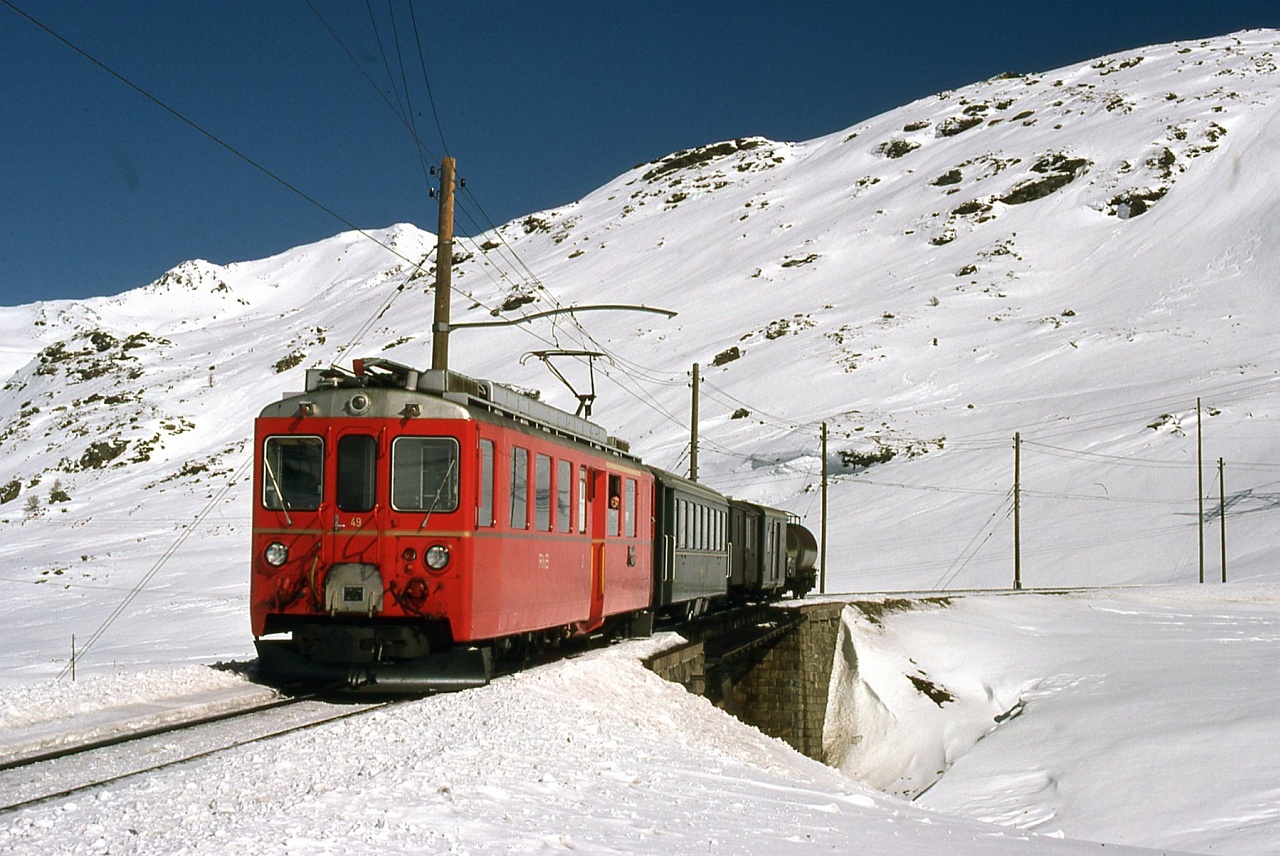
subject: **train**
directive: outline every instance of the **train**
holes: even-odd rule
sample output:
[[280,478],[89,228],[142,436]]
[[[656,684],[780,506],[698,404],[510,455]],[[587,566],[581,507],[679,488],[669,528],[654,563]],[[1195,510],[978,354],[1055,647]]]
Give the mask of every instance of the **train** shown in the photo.
[[815,585],[816,540],[795,516],[781,510],[737,500],[687,478],[647,465],[598,425],[505,385],[440,369],[420,370],[377,357],[344,366],[307,370],[305,390],[265,406],[255,421],[250,608],[260,679],[273,684],[392,693],[438,692],[485,685],[504,657],[520,656],[532,646],[601,634],[632,637],[652,634],[657,620],[687,618],[742,603],[803,596]]

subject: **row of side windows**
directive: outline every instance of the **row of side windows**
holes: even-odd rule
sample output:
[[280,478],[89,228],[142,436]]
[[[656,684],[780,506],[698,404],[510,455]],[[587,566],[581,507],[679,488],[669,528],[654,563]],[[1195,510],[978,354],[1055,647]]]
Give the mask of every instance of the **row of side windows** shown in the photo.
[[710,507],[691,500],[676,498],[676,507],[675,534],[678,549],[692,550],[723,551],[726,547],[726,529],[727,513],[721,509]]
[[[531,492],[533,502],[532,526],[537,530],[567,533],[574,530],[583,535],[587,530],[588,467],[578,464],[576,481],[573,462],[538,453],[532,454],[532,473],[529,450],[514,445],[510,451],[509,508],[511,529],[530,529],[529,511]],[[609,512],[607,516],[607,534],[634,537],[636,532],[637,484],[635,479],[625,478],[625,491],[621,490],[621,476],[609,475]],[[480,495],[477,517],[478,527],[494,527],[497,519],[494,502],[497,453],[494,441],[482,439],[480,443],[481,459]],[[624,531],[619,532],[619,510]]]

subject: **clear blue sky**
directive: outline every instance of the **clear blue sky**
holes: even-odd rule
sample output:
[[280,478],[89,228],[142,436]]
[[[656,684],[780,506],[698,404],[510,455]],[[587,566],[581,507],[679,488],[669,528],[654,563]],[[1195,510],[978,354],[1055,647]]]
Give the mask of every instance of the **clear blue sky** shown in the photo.
[[[701,0],[558,2],[415,1],[403,0],[168,0],[0,0],[0,305],[111,294],[147,284],[180,261],[198,257],[221,263],[261,257],[350,228],[342,221],[268,177],[24,18],[16,6],[157,99],[350,222],[369,229],[407,220],[434,231],[436,212],[409,130],[389,104],[403,98],[401,60],[419,134],[434,160],[448,148],[485,216],[495,224],[579,198],[632,166],[682,148],[748,135],[798,141],[836,131],[911,100],[1009,71],[1041,71],[1128,48],[1280,25],[1280,4],[1272,0],[1099,0],[1095,2],[776,2]],[[472,207],[458,214],[459,232],[478,232],[482,216]],[[424,86],[424,60],[436,114]],[[396,80],[393,94],[384,53]]]

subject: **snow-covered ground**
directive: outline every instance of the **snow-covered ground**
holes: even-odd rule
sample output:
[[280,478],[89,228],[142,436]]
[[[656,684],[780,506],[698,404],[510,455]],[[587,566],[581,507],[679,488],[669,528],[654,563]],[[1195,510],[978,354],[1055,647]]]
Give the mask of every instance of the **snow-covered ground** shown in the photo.
[[[603,351],[595,418],[652,464],[681,472],[687,459],[688,369],[703,366],[701,480],[728,493],[791,509],[818,531],[819,424],[831,428],[828,581],[831,592],[1008,586],[1012,581],[1013,434],[1021,435],[1022,578],[1028,586],[1143,585],[1110,593],[958,599],[948,607],[887,614],[882,629],[852,613],[839,671],[831,730],[841,769],[821,768],[643,672],[631,645],[311,734],[0,819],[0,844],[19,851],[264,852],[388,849],[752,852],[820,847],[888,852],[1094,851],[1087,839],[1207,852],[1266,853],[1280,791],[1267,710],[1276,680],[1274,594],[1280,585],[1277,403],[1280,301],[1280,33],[1256,31],[1123,53],[1055,71],[994,79],[907,105],[822,139],[793,143],[751,139],[706,146],[636,167],[582,200],[457,244],[455,322],[584,303],[639,302],[679,311],[678,317],[600,313],[453,336],[455,369],[528,387],[572,411],[574,399],[523,353],[552,344]],[[177,695],[205,662],[251,659],[246,582],[251,418],[263,404],[301,386],[303,369],[366,355],[429,363],[432,234],[404,224],[232,265],[188,261],[150,285],[114,297],[0,308],[0,686],[5,725]],[[1197,443],[1203,438],[1207,576],[1217,580],[1223,505],[1232,583],[1183,586],[1198,579]],[[923,793],[912,805],[853,782],[852,772],[894,793]],[[80,655],[77,683],[67,674],[73,643]],[[1019,827],[1069,838],[1026,838]],[[1216,459],[1226,462],[1221,504]]]
[[[977,595],[875,615],[848,608],[828,735],[842,758],[834,768],[811,760],[645,670],[639,660],[673,641],[669,634],[596,652],[499,680],[482,689],[421,700],[0,817],[0,849],[14,853],[531,853],[762,853],[859,852],[891,854],[1112,853],[1134,846],[1165,852],[1269,854],[1280,837],[1280,775],[1270,746],[1280,729],[1276,647],[1280,642],[1280,591],[1270,585],[1204,588],[1150,588],[1056,595]],[[144,673],[134,685],[118,677],[11,691],[0,719],[4,727],[63,709],[98,722],[139,696],[164,697],[163,673]],[[201,680],[192,666],[170,673],[173,693],[232,685],[239,679],[225,671]],[[903,799],[950,769],[914,803]],[[917,689],[910,676],[926,682],[941,704]]]

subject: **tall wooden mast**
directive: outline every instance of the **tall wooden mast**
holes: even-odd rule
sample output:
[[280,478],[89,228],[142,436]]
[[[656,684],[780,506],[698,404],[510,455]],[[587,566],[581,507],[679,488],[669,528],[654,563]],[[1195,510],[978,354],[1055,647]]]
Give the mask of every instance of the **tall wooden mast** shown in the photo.
[[451,157],[444,157],[441,166],[441,183],[439,197],[439,219],[436,270],[433,334],[432,369],[444,370],[447,376],[449,357],[450,312],[454,193],[455,160]]

